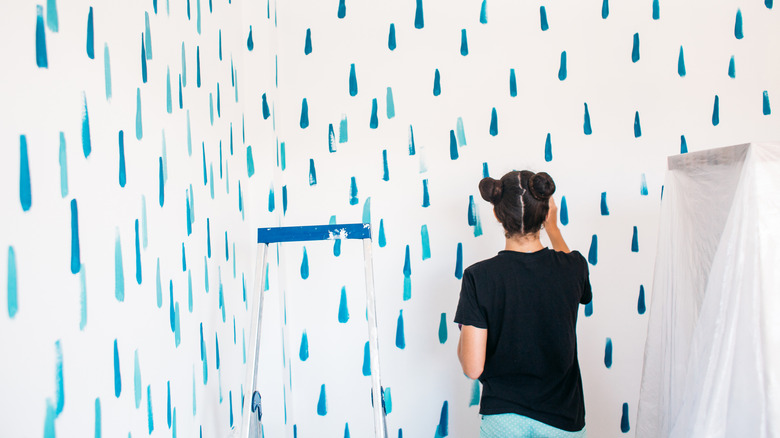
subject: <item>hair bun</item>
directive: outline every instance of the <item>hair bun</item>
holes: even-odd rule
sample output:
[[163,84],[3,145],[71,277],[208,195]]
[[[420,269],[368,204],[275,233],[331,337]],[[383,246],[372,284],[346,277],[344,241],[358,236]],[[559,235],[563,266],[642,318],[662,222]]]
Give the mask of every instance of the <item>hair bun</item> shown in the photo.
[[503,190],[501,181],[490,177],[487,177],[482,179],[479,183],[479,190],[481,195],[483,199],[495,205],[501,200]]
[[547,201],[555,191],[556,187],[554,182],[550,175],[545,172],[539,172],[530,177],[528,184],[528,188],[531,195],[536,199],[540,201]]

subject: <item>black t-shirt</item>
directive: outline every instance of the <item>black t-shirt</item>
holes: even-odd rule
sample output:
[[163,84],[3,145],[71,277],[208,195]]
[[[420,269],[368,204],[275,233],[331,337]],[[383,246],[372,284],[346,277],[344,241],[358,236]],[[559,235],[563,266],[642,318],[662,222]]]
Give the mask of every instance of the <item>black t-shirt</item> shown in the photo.
[[477,263],[464,270],[459,302],[454,322],[485,329],[488,333],[484,371],[479,378],[483,385],[480,414],[485,415],[514,413],[526,416],[563,430],[578,431],[584,427],[584,401],[581,376],[577,357],[576,324],[579,304],[588,304],[592,298],[587,262],[579,252],[563,253],[545,248],[533,253],[502,251],[492,258]]

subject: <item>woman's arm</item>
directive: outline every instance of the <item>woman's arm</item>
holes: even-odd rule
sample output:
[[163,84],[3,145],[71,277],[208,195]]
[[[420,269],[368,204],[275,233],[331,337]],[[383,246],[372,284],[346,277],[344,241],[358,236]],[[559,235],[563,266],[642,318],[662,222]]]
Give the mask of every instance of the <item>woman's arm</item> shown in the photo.
[[464,372],[470,379],[477,379],[483,373],[486,354],[487,329],[483,329],[472,326],[464,325],[461,330],[457,351],[458,357]]
[[557,221],[558,208],[552,196],[549,200],[549,211],[544,223],[544,228],[550,240],[554,250],[568,253],[571,252],[562,236],[560,229],[558,228]]

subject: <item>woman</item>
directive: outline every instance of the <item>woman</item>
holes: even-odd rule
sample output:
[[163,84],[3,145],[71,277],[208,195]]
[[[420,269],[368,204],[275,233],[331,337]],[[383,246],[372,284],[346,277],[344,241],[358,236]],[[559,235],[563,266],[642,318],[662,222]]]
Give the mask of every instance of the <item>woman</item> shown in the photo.
[[[495,216],[505,229],[506,248],[494,257],[474,264],[465,270],[455,320],[461,327],[458,354],[464,373],[472,379],[479,379],[483,386],[481,405],[481,438],[546,437],[585,438],[584,405],[581,376],[577,358],[576,325],[579,304],[587,304],[592,298],[587,262],[579,252],[569,250],[557,226],[557,208],[551,196],[556,189],[552,178],[545,172],[513,171],[499,179],[485,178],[479,182],[481,196],[494,205]],[[545,248],[539,239],[542,226],[550,239],[554,250]]]

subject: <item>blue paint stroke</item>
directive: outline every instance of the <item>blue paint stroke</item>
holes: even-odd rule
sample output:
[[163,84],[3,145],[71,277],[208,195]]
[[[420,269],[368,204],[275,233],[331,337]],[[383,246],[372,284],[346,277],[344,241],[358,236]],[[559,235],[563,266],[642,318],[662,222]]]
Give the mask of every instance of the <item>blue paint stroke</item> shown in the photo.
[[422,184],[423,182],[423,187],[422,208],[426,208],[430,206],[430,200],[428,186],[428,179],[423,179]]
[[413,132],[413,128],[410,124],[409,131],[409,139],[408,144],[409,142],[409,155],[415,155],[416,151]]
[[583,131],[585,135],[591,135],[592,133],[591,123],[589,111],[587,103],[584,103],[584,118]]
[[394,22],[390,24],[388,39],[388,46],[389,50],[393,51],[397,47],[396,40],[396,34]]
[[491,136],[495,136],[499,133],[498,132],[497,112],[495,107],[493,107],[492,110],[491,115],[491,119],[489,131]]
[[633,38],[632,54],[631,56],[632,62],[636,63],[640,59],[639,44],[639,33],[634,33]]
[[31,189],[30,172],[28,150],[26,135],[20,135],[20,165],[19,188],[20,203],[23,211],[28,211],[31,207],[32,200],[31,197]]
[[586,317],[590,317],[593,313],[593,303],[592,301],[584,306],[584,316]]
[[773,0],[765,0],[764,2],[766,7],[769,9],[772,9],[773,5]]
[[638,231],[637,226],[633,226],[633,233],[631,247],[631,251],[634,252],[639,252],[638,235]]
[[449,139],[450,137],[450,156],[451,160],[455,160],[459,158],[458,148],[456,136],[454,130],[450,130]]
[[304,245],[303,252],[303,256],[300,271],[301,278],[305,280],[308,279],[309,275],[309,265],[307,251],[305,246]]
[[606,343],[604,357],[604,363],[607,369],[611,368],[612,364],[613,346],[612,339],[609,337],[606,338]]
[[213,127],[214,119],[214,111],[213,98],[213,94],[209,92],[209,109],[210,123]]
[[262,93],[262,108],[263,120],[267,120],[270,115],[270,111],[267,99],[266,93]]
[[641,129],[639,113],[638,111],[635,112],[634,125],[634,134],[635,138],[637,138],[641,137]]
[[148,79],[147,58],[145,50],[144,34],[142,32],[141,39],[141,64],[142,82],[147,84]]
[[124,302],[124,277],[121,246],[119,228],[116,229],[115,250],[115,297],[120,302]]
[[46,413],[44,421],[44,438],[55,438],[55,420],[57,415],[55,411],[55,408],[50,398],[46,398]]
[[386,414],[390,414],[392,411],[392,403],[391,388],[387,387],[389,388],[384,388],[383,395],[383,400],[385,411]]
[[136,409],[140,408],[140,404],[142,396],[141,374],[140,367],[138,351],[137,348],[134,353],[134,389],[135,401]]
[[247,167],[247,173],[249,178],[251,178],[255,173],[255,169],[252,150],[252,146],[248,144],[247,149],[246,155]]
[[438,337],[440,344],[445,344],[448,338],[447,325],[446,313],[441,313],[440,322],[438,332]]
[[173,109],[172,104],[172,94],[170,76],[170,67],[167,68],[166,83],[166,110],[168,114],[171,114]]
[[680,153],[683,154],[687,153],[688,152],[688,148],[686,139],[684,135],[681,135],[681,140]]
[[114,341],[113,355],[114,373],[114,393],[117,398],[120,396],[122,387],[121,378],[121,374],[118,349],[117,338]]
[[438,97],[441,93],[440,77],[440,73],[438,69],[435,69],[433,88],[433,95]]
[[516,97],[517,95],[516,72],[515,74],[515,68],[510,69],[509,84],[509,88],[510,96],[512,97]]
[[86,325],[87,321],[87,307],[86,284],[86,268],[82,265],[80,268],[79,276],[80,278],[80,296],[79,300],[80,304],[80,315],[79,330],[83,331]]
[[349,430],[348,423],[345,423],[344,438],[350,438],[350,434]]
[[736,39],[742,39],[744,36],[743,29],[743,25],[742,14],[740,9],[738,9],[736,15],[735,25],[734,30],[734,35]]
[[216,362],[216,369],[219,370],[220,368],[220,359],[218,338],[218,334],[216,332],[215,334],[215,342]]
[[147,11],[145,11],[145,33],[144,31],[145,38],[145,42],[146,57],[149,61],[153,58],[152,47],[152,40],[150,28],[149,15]]
[[81,267],[80,252],[80,243],[78,221],[78,208],[76,199],[72,199],[70,203],[71,215],[71,272],[74,274],[78,273]]
[[308,342],[308,338],[306,330],[304,330],[302,335],[301,342],[299,350],[299,357],[301,361],[306,361],[309,357]]
[[403,271],[404,277],[404,283],[403,300],[406,301],[411,298],[411,271],[410,252],[410,248],[407,244],[405,250],[405,255]]
[[469,195],[469,203],[468,208],[467,221],[469,226],[475,226],[477,223],[477,207],[475,203],[473,195]]
[[166,409],[167,417],[167,424],[169,429],[171,428],[172,422],[172,414],[171,397],[170,384],[170,380],[168,380],[167,383],[167,411]]
[[389,181],[389,170],[387,154],[387,150],[385,148],[382,152],[383,162],[383,169],[382,180],[385,181]]
[[683,47],[681,44],[678,59],[678,74],[681,78],[686,76],[686,70],[684,58],[684,52]]
[[124,133],[121,129],[118,133],[119,157],[119,183],[120,187],[125,187],[126,183],[126,165],[125,161],[124,140]]
[[356,75],[355,65],[353,62],[350,66],[349,79],[349,92],[350,96],[356,96],[358,92],[358,89]]
[[142,119],[142,112],[141,97],[140,88],[137,88],[136,114],[135,123],[136,139],[141,140],[143,136]]
[[309,126],[308,107],[308,103],[306,98],[303,98],[302,103],[300,121],[299,126],[300,124],[301,129],[305,129]]
[[602,5],[601,15],[603,19],[606,19],[608,17],[609,13],[609,5],[608,0],[603,0]]
[[431,255],[429,239],[429,234],[427,224],[426,225],[422,225],[421,230],[422,257],[422,260],[430,259]]
[[732,55],[729,62],[728,71],[728,75],[731,79],[735,78],[735,57]]
[[161,279],[160,264],[160,260],[158,256],[157,260],[156,275],[156,303],[158,308],[162,308],[162,288]]
[[370,353],[369,342],[366,342],[364,346],[364,350],[362,370],[362,376],[370,376],[371,374],[370,357]]
[[562,51],[560,57],[560,65],[558,74],[558,78],[560,81],[564,81],[567,77],[567,55],[566,51]]
[[[199,46],[196,46],[196,84],[199,89],[201,86],[201,68],[200,55]],[[250,38],[251,36],[251,31],[250,32]],[[251,25],[250,28],[251,29]]]
[[630,429],[629,418],[629,412],[628,403],[623,403],[622,407],[622,411],[620,429],[622,433],[628,433]]
[[546,32],[549,28],[546,10],[544,6],[540,6],[540,20],[541,30]]
[[603,216],[607,216],[610,214],[607,203],[607,193],[602,191],[601,196],[601,202],[600,207],[601,215]]
[[37,4],[36,11],[37,9],[36,30],[36,39],[35,43],[36,49],[36,65],[40,68],[48,68],[48,61],[46,44],[45,33],[45,28],[43,16],[43,6]]
[[552,161],[553,156],[552,155],[551,134],[547,132],[546,141],[545,139],[544,157],[546,162],[548,162]]
[[305,41],[304,54],[307,55],[311,53],[312,53],[311,31],[311,28],[307,28],[306,32]]
[[596,266],[598,259],[598,242],[597,235],[593,234],[588,254],[588,262],[592,265]]
[[56,404],[55,414],[58,418],[64,407],[64,391],[63,368],[63,359],[61,341],[57,340],[55,343],[55,375],[56,395],[55,393]]
[[646,196],[648,195],[648,191],[645,172],[641,174],[640,195],[642,196]]
[[88,110],[86,96],[85,92],[82,93],[83,100],[82,123],[81,135],[82,139],[82,145],[85,158],[88,158],[91,152],[91,145],[90,130]]
[[250,24],[249,29],[249,31],[247,39],[247,48],[251,53],[252,49],[253,51],[254,45],[252,34],[252,27]]
[[141,252],[139,230],[139,222],[137,218],[134,223],[135,233],[135,258],[136,276],[136,280],[139,285],[142,283],[142,273],[141,256]]
[[325,416],[327,413],[327,406],[326,389],[325,384],[321,384],[319,397],[317,405],[317,414],[320,416]]
[[763,90],[762,101],[762,111],[763,115],[769,115],[771,114],[771,110],[770,103],[767,90]]
[[214,180],[213,163],[209,163],[209,184],[210,196],[213,200],[215,196],[214,191]]
[[186,272],[187,268],[186,259],[186,250],[184,242],[182,242],[182,272]]
[[172,333],[175,332],[175,304],[173,296],[173,288],[172,279],[169,282],[169,325]]
[[164,198],[165,200],[164,191],[164,186],[165,182],[162,157],[158,157],[158,199],[160,207],[164,207]]
[[220,85],[221,84],[217,83],[216,95],[216,99],[217,117],[221,117],[221,102]]
[[467,145],[464,125],[462,117],[458,117],[456,124],[456,135],[459,148],[460,147]]
[[469,402],[469,406],[478,406],[480,402],[480,387],[479,380],[473,380],[471,397]]
[[275,199],[273,186],[272,185],[269,192],[268,201],[268,211],[272,213],[275,209]]
[[421,29],[424,27],[424,23],[423,10],[422,0],[416,0],[415,18],[414,23],[414,27],[417,29]]
[[383,219],[380,219],[379,234],[378,241],[379,247],[385,247],[387,243],[386,241],[386,237],[385,232]]
[[371,222],[371,198],[369,197],[368,196],[364,202],[362,216],[362,223],[365,224],[370,224]]
[[350,205],[357,205],[359,201],[358,196],[358,190],[356,182],[356,178],[353,176],[351,177],[350,188],[350,197],[349,201]]
[[349,319],[349,313],[347,303],[346,287],[342,286],[341,291],[338,314],[338,319],[339,323],[346,323]]
[[207,218],[207,232],[206,236],[207,252],[207,257],[211,259],[211,247],[210,226],[210,218]]
[[373,99],[372,100],[372,107],[370,119],[370,125],[369,125],[371,129],[376,129],[378,126],[378,103],[376,98],[375,98]]
[[193,298],[192,277],[192,271],[188,269],[188,309],[189,313],[192,313],[193,309]]
[[480,20],[479,20],[481,24],[487,24],[488,20],[487,13],[487,0],[483,0],[481,5],[480,14]]
[[386,114],[388,119],[391,119],[395,117],[395,112],[393,94],[391,87],[387,87],[386,100]]
[[90,59],[94,59],[94,27],[93,12],[93,8],[94,7],[90,6],[87,22],[86,48],[87,55]]
[[57,33],[59,29],[58,16],[57,8],[56,4],[56,0],[47,0],[46,9],[47,14],[46,21],[47,26],[51,32]]
[[183,86],[186,87],[187,83],[186,57],[185,45],[184,41],[182,41],[181,50],[181,78]]
[[461,241],[457,245],[456,254],[456,258],[455,277],[459,280],[461,280],[463,275],[463,247]]
[[59,136],[60,143],[59,150],[60,181],[60,189],[62,198],[65,198],[68,194],[68,183],[67,160],[66,143],[64,133],[60,131]]
[[442,406],[439,423],[436,430],[436,437],[444,437],[448,436],[448,401],[444,401]]
[[147,417],[148,429],[150,436],[154,429],[153,412],[152,405],[151,390],[150,385],[147,385]]
[[[284,171],[286,168],[286,151],[285,142],[281,142],[280,146],[279,146],[278,150],[280,154],[281,164],[281,169]],[[278,161],[279,157],[277,160]]]
[[188,156],[192,156],[192,141],[191,128],[190,115],[189,108],[186,113],[186,120],[187,140],[187,144]]
[[339,19],[343,19],[345,17],[346,13],[346,9],[345,0],[339,0],[339,3],[337,12],[337,16]]
[[466,29],[462,29],[461,32],[461,39],[460,54],[463,56],[467,56],[469,51],[468,48],[467,33]]
[[569,224],[569,219],[568,208],[566,198],[564,195],[561,200],[560,213],[560,220],[561,224],[565,226]]
[[643,315],[646,311],[645,293],[644,286],[640,285],[638,298],[637,305],[637,311],[639,315]]
[[653,0],[652,7],[652,18],[657,21],[660,17],[660,13],[659,0]]
[[400,310],[397,320],[395,343],[396,347],[403,350],[406,346],[404,330],[403,310]]
[[719,123],[719,96],[715,95],[713,107],[712,118],[712,125],[716,127]]

